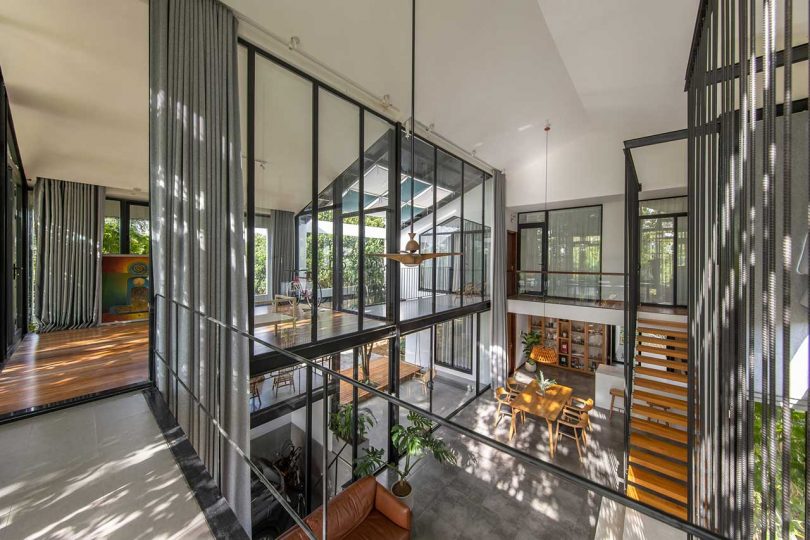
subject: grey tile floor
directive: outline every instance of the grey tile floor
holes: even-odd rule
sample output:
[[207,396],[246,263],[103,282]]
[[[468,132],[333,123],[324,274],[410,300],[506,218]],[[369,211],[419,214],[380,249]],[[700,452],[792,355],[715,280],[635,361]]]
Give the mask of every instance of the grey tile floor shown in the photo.
[[141,393],[131,393],[0,426],[0,540],[34,539],[143,538],[213,538],[206,521]]

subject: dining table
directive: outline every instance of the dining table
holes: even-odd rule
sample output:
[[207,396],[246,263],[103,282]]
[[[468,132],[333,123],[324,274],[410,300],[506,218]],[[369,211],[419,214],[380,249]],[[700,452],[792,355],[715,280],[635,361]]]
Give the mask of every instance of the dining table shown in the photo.
[[554,457],[555,450],[553,426],[571,397],[573,392],[572,388],[555,384],[550,386],[541,395],[539,383],[535,378],[518,394],[511,399],[512,416],[509,437],[510,441],[515,436],[517,426],[516,422],[518,413],[522,411],[529,415],[535,416],[546,420],[548,428],[550,448],[549,452],[551,457]]

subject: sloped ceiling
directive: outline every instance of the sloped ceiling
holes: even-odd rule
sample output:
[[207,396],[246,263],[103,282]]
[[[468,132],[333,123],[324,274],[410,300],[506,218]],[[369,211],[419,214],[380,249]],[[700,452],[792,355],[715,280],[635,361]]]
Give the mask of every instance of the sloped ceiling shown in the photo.
[[[510,197],[526,204],[542,197],[545,155],[544,121],[552,121],[549,161],[549,201],[618,193],[623,189],[622,140],[685,127],[686,109],[683,80],[698,0],[623,0],[616,2],[562,2],[555,0],[511,0],[507,3],[488,0],[419,0],[417,7],[417,37],[416,110],[420,121],[495,166],[508,171]],[[37,0],[7,0],[0,4],[0,63],[6,76],[23,157],[29,176],[51,176],[130,189],[147,187],[148,6],[146,0]],[[346,0],[342,2],[287,0],[225,0],[233,9],[284,39],[298,35],[303,50],[381,97],[388,93],[404,119],[410,110],[410,0]]]

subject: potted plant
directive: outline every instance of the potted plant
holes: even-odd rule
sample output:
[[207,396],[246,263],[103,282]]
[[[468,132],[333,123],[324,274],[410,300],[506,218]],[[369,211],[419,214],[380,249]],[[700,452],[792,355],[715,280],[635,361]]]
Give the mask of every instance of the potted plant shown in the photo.
[[531,357],[531,354],[534,347],[540,345],[542,339],[540,333],[533,331],[521,332],[521,340],[523,347],[523,352],[526,359],[526,369],[530,372],[535,372],[537,368],[536,363]]
[[538,394],[542,396],[546,394],[544,393],[552,386],[556,384],[556,380],[552,379],[545,378],[545,377],[542,371],[538,371],[536,379],[538,383]]
[[[337,439],[344,444],[335,455],[342,455],[345,450],[350,446],[354,438],[352,428],[353,404],[349,403],[339,407],[329,415],[329,429]],[[358,447],[368,442],[366,438],[369,428],[375,425],[376,419],[370,409],[364,408],[359,408],[357,416],[357,429],[356,434],[358,443]],[[343,456],[345,460],[350,462],[351,458]]]
[[414,411],[410,411],[407,417],[409,426],[397,424],[391,428],[391,438],[397,453],[401,458],[397,464],[388,463],[383,456],[384,450],[370,447],[364,456],[357,460],[355,472],[360,476],[372,475],[384,465],[396,474],[397,480],[391,487],[392,493],[411,508],[413,497],[413,487],[407,480],[414,468],[425,456],[430,455],[440,463],[455,464],[457,460],[456,453],[443,440],[436,437],[432,431],[433,425],[431,421]]

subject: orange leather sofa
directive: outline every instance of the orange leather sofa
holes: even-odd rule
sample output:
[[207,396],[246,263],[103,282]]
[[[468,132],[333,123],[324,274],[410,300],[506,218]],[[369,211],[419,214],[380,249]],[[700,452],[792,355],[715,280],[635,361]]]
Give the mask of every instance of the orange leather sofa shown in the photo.
[[[328,503],[327,530],[328,540],[406,540],[411,538],[412,511],[388,490],[377,482],[374,477],[368,476],[357,481],[335,497]],[[318,538],[322,540],[322,508],[320,507],[306,517],[305,521]],[[297,525],[280,536],[280,540],[306,540],[307,537]]]

